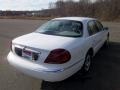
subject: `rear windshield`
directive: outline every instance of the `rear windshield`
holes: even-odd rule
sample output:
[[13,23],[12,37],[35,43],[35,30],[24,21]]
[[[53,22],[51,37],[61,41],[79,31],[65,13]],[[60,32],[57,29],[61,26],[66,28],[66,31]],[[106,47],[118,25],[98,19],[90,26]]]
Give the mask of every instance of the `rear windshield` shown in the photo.
[[39,30],[35,31],[43,34],[54,35],[60,36],[75,37],[81,37],[83,33],[83,26],[81,22],[80,21],[66,20],[50,20],[52,21],[48,21],[48,22],[44,24],[39,28],[37,29]]

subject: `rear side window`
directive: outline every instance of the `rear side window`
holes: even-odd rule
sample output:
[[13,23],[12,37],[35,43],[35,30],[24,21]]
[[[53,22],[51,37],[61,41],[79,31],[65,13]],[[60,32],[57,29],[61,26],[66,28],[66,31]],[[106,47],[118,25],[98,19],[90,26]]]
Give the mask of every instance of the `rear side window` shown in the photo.
[[89,35],[92,35],[98,32],[98,27],[97,27],[95,22],[93,21],[89,21],[88,24],[88,31]]

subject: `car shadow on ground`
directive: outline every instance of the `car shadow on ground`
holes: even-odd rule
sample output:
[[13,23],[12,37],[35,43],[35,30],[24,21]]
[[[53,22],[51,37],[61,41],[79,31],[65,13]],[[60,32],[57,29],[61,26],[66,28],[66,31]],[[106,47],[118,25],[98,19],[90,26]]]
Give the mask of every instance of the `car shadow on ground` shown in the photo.
[[110,46],[109,49],[102,48],[96,55],[93,60],[92,63],[90,72],[86,74],[81,74],[81,72],[80,71],[68,79],[60,82],[52,82],[54,83],[50,82],[42,81],[41,88],[43,90],[120,90],[120,43],[116,42],[110,42]]

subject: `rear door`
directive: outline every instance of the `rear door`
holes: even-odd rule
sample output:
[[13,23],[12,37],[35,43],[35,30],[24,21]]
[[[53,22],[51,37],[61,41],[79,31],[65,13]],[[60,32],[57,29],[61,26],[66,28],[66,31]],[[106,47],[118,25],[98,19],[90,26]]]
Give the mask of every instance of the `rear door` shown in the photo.
[[95,53],[100,49],[101,45],[102,36],[100,35],[102,35],[99,29],[98,28],[98,27],[95,20],[92,20],[88,22],[88,28],[89,38],[91,39],[93,48],[94,48],[94,51]]

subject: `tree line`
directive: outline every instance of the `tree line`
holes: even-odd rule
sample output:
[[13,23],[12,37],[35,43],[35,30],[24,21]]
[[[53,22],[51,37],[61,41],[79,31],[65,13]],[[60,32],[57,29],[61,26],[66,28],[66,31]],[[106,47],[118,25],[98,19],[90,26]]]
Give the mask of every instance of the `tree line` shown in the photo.
[[95,1],[87,0],[81,0],[77,1],[69,0],[63,1],[65,0],[58,0],[54,3],[50,3],[49,6],[51,10],[51,16],[77,16],[92,17],[98,18],[102,20],[115,20],[120,19],[120,0],[95,0],[97,1],[93,0]]

